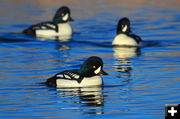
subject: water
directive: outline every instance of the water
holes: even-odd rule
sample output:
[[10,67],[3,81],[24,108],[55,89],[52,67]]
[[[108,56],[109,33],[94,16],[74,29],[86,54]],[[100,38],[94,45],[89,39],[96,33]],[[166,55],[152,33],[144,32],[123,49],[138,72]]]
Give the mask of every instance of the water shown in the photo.
[[[51,118],[112,118],[116,119],[120,118],[127,119],[164,119],[164,104],[180,103],[180,82],[179,77],[180,57],[179,46],[180,30],[179,1],[163,1],[163,4],[157,4],[155,0],[151,2],[145,1],[137,1],[130,4],[129,2],[101,1],[80,1],[64,2],[60,3],[56,0],[54,3],[40,0],[36,1],[36,4],[30,0],[24,2],[20,2],[15,0],[11,1],[1,1],[0,14],[0,67],[0,118],[4,119],[7,118],[30,118],[32,119]],[[50,88],[38,82],[44,81],[56,73],[65,70],[79,68],[80,64],[87,58],[93,55],[100,56],[103,60],[105,64],[104,69],[110,74],[103,77],[104,83],[104,87],[98,87],[75,89],[62,89]],[[71,41],[65,42],[61,42],[50,40],[42,41],[38,39],[29,37],[19,34],[15,34],[32,24],[50,19],[53,15],[56,9],[62,5],[68,5],[72,10],[72,17],[76,20],[72,25],[75,32]],[[111,43],[115,35],[117,21],[124,16],[130,17],[132,24],[132,30],[137,34],[141,36],[143,40],[143,46],[141,49],[129,48],[112,48]]]

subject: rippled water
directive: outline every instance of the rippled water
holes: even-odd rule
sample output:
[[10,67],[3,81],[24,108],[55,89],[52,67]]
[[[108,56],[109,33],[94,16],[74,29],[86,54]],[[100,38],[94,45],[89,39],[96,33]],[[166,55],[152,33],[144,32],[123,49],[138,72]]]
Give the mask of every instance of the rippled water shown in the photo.
[[[175,6],[167,7],[170,3],[166,0],[162,6],[148,2],[135,6],[127,7],[126,4],[116,4],[112,2],[105,1],[101,1],[93,6],[93,2],[82,3],[80,8],[79,1],[74,1],[66,4],[73,8],[72,15],[75,21],[72,25],[75,32],[72,39],[67,42],[61,42],[50,40],[42,41],[38,39],[27,37],[17,33],[31,24],[39,22],[51,18],[57,7],[62,5],[61,3],[57,4],[56,3],[37,5],[29,1],[18,3],[14,2],[4,1],[0,10],[1,13],[0,18],[1,23],[0,30],[0,112],[0,118],[18,118],[39,118],[97,118],[150,119],[157,119],[164,118],[164,104],[180,103],[180,76],[179,72],[180,62],[179,63],[180,55],[180,44],[179,40],[180,36],[180,19],[178,6],[179,2],[173,1],[171,4]],[[104,61],[105,64],[104,69],[110,74],[103,77],[104,83],[103,87],[62,89],[50,88],[38,82],[44,81],[56,73],[65,70],[79,68],[80,64],[88,57],[93,55],[100,56]],[[143,47],[139,49],[133,48],[112,48],[111,43],[115,35],[117,21],[124,16],[130,17],[132,24],[132,28],[134,32],[142,37],[143,41]],[[13,9],[17,10],[13,14]],[[16,17],[19,14],[24,15]],[[48,16],[40,15],[38,14],[43,14]]]

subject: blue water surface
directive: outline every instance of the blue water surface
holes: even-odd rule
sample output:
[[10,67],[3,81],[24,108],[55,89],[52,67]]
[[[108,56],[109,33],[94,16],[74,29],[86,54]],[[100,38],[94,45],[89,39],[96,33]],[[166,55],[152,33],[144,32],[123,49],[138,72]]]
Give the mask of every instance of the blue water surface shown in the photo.
[[[163,119],[165,114],[164,108],[165,104],[180,103],[180,75],[179,71],[180,65],[180,21],[179,8],[175,7],[180,3],[175,1],[171,2],[174,6],[168,8],[169,1],[164,1],[164,6],[158,5],[153,1],[153,5],[146,1],[145,3],[140,5],[127,7],[126,4],[116,4],[105,0],[98,3],[94,1],[83,3],[76,1],[71,3],[66,2],[72,9],[72,16],[75,20],[72,24],[74,31],[72,38],[68,41],[57,41],[50,39],[44,40],[23,35],[19,33],[30,25],[43,21],[46,21],[51,18],[58,7],[64,5],[60,3],[42,4],[37,5],[29,0],[19,3],[15,0],[11,1],[8,0],[1,3],[0,16],[0,82],[0,118],[3,119],[39,119],[50,118],[54,119],[67,118],[97,119],[102,118],[121,119]],[[61,71],[66,70],[79,68],[82,62],[89,57],[94,55],[101,57],[104,62],[104,69],[109,75],[103,77],[104,87],[96,87],[76,89],[66,89],[52,88],[48,87],[42,83],[48,78]],[[129,17],[131,21],[133,31],[143,38],[143,45],[140,49],[134,48],[112,48],[111,43],[116,34],[116,26],[119,19],[124,16]]]

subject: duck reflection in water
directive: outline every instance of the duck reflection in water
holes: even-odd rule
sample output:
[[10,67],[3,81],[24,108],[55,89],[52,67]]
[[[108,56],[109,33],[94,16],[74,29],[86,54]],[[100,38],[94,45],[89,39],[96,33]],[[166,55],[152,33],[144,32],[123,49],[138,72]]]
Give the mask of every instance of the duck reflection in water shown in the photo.
[[52,40],[64,42],[71,41],[69,40],[73,37],[69,35],[63,35],[61,36],[46,36],[40,37],[36,37],[38,41],[39,40],[41,41]]
[[77,98],[73,98],[72,98],[71,102],[74,99],[74,101],[72,102],[81,104],[83,105],[79,108],[81,109],[81,108],[86,110],[88,111],[84,111],[84,113],[93,114],[103,114],[104,112],[103,113],[104,100],[104,96],[102,92],[102,87],[100,86],[92,86],[94,87],[89,87],[73,88],[57,88],[56,91],[57,89],[57,94],[59,95],[63,95],[75,97],[79,97],[79,99],[77,102]]
[[141,55],[140,48],[141,47],[136,47],[120,46],[114,46],[113,48],[114,52],[114,56],[118,61],[119,62],[114,65],[116,65],[119,72],[126,73],[130,73],[132,70],[132,63],[129,59],[133,57],[139,56]]

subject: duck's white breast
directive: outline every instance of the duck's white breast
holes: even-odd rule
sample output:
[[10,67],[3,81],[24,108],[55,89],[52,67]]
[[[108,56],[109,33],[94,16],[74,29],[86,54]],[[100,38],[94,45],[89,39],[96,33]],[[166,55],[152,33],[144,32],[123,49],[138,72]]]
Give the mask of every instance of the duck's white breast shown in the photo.
[[60,36],[61,35],[66,35],[64,36],[72,35],[72,29],[70,25],[71,24],[65,23],[61,24],[58,24],[58,28]]
[[136,40],[130,37],[125,34],[120,34],[118,35],[114,38],[114,39],[112,43],[112,45],[116,45],[127,46],[139,46],[139,44],[135,41]]
[[102,78],[99,76],[94,76],[92,77],[87,77],[89,78],[85,77],[81,82],[82,83],[78,83],[76,80],[72,80],[58,79],[56,81],[57,87],[82,87],[97,86],[102,85]]

